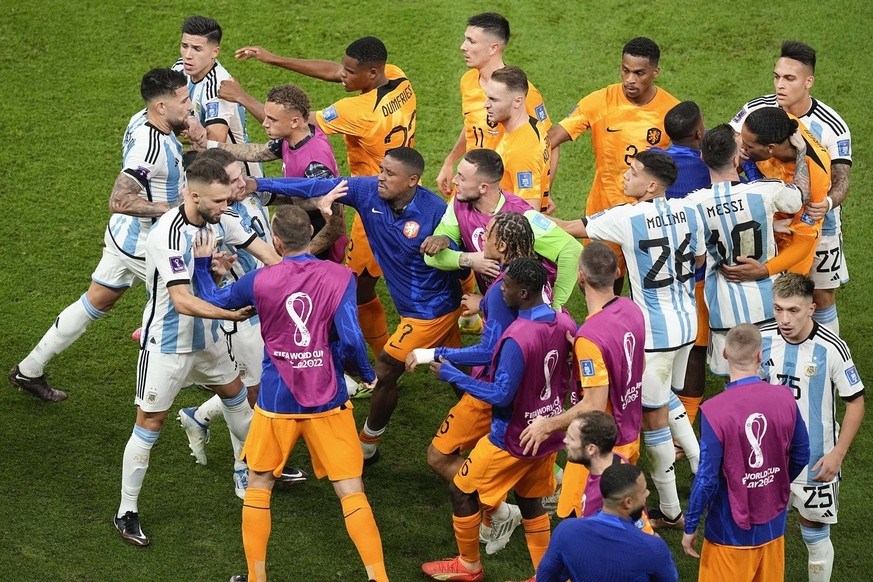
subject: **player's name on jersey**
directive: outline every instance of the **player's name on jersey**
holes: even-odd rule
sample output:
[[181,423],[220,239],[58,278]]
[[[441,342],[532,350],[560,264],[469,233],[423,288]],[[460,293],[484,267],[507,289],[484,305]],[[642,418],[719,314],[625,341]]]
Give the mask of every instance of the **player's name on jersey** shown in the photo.
[[704,205],[707,218],[729,215],[733,213],[745,211],[746,210],[743,199],[737,199],[718,203],[711,205]]
[[382,104],[381,110],[384,117],[388,117],[395,112],[400,110],[403,105],[408,101],[413,98],[414,94],[411,85],[407,85],[406,89],[390,101],[383,105]]
[[685,223],[687,222],[687,218],[685,210],[679,210],[668,214],[652,216],[646,218],[646,225],[648,229],[659,229],[668,226]]

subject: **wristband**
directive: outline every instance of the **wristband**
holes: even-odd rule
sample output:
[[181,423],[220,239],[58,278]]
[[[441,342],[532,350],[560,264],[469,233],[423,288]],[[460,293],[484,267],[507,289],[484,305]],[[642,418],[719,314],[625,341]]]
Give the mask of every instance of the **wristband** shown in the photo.
[[826,212],[830,212],[833,208],[834,204],[833,203],[833,198],[829,196],[826,196],[826,200],[828,204],[828,211]]
[[212,149],[220,147],[220,142],[219,142],[215,140],[208,140],[207,143],[207,149]]
[[435,349],[433,348],[427,349],[417,348],[413,350],[417,364],[427,364],[435,360],[434,359]]

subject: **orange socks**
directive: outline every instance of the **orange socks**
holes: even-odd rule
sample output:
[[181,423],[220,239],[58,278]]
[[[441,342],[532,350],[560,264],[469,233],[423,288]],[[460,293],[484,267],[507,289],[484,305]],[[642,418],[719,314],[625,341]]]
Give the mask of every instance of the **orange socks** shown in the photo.
[[522,519],[526,540],[533,565],[535,571],[540,561],[546,552],[550,539],[550,521],[547,513],[533,519]]
[[702,396],[698,397],[690,397],[677,394],[677,396],[684,406],[690,423],[693,425],[701,403],[703,398]]
[[248,578],[250,582],[266,582],[265,564],[267,545],[271,528],[271,517],[270,508],[271,490],[257,489],[249,487],[246,492],[242,513],[242,531],[243,543],[248,569]]
[[383,349],[388,340],[388,334],[386,316],[384,308],[378,296],[368,303],[358,305],[358,317],[360,326],[365,340],[376,359]]
[[341,499],[341,504],[347,532],[356,547],[366,569],[368,578],[377,582],[388,582],[385,566],[381,538],[372,511],[364,492],[349,494]]
[[480,560],[479,535],[479,528],[481,517],[479,513],[465,517],[460,517],[453,515],[452,519],[457,543],[461,559],[469,564],[477,564]]

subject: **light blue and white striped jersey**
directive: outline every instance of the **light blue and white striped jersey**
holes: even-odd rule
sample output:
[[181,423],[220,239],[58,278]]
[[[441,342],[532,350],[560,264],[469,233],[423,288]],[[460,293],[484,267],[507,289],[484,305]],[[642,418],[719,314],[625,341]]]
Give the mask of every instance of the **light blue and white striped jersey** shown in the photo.
[[675,349],[694,341],[697,333],[697,314],[694,293],[695,257],[705,254],[702,224],[696,209],[684,199],[669,200],[660,197],[633,205],[619,205],[585,219],[587,233],[591,239],[609,241],[621,245],[627,268],[633,299],[644,313],[647,333],[645,350],[650,351],[663,351]]
[[727,330],[741,323],[761,323],[773,318],[773,277],[738,283],[729,282],[718,269],[723,265],[736,265],[738,256],[749,257],[764,263],[777,254],[773,225],[773,215],[777,212],[793,214],[801,208],[802,201],[799,189],[780,180],[760,180],[746,184],[722,182],[691,193],[686,200],[696,206],[702,220],[707,252],[704,290],[709,316],[710,329],[718,331]]
[[862,394],[864,387],[847,346],[838,336],[826,328],[815,322],[812,332],[806,340],[798,344],[791,344],[782,337],[774,321],[761,326],[762,341],[762,377],[770,383],[786,385],[792,389],[800,411],[809,431],[810,461],[806,469],[796,478],[795,483],[812,484],[813,473],[812,468],[824,455],[832,450],[839,437],[839,425],[837,421],[835,395],[850,400]]
[[[193,278],[194,266],[193,245],[197,233],[201,227],[188,222],[183,205],[170,210],[158,219],[147,237],[145,250],[147,302],[143,313],[141,348],[164,353],[189,353],[205,349],[219,339],[220,321],[204,319],[181,314],[176,311],[167,288],[174,285],[187,285],[193,294],[197,294],[196,283]],[[238,221],[227,220],[223,216],[221,222],[209,226],[213,231],[216,246],[223,244],[244,245],[255,237],[255,233],[246,233]]]
[[[148,122],[147,110],[143,109],[131,118],[124,136],[122,152],[122,171],[141,185],[140,196],[150,202],[165,202],[172,206],[177,205],[186,182],[182,164],[182,146],[173,133],[164,133]],[[139,218],[123,214],[113,213],[110,218],[108,228],[110,234],[117,247],[126,254],[140,259],[144,258],[146,237],[156,218]]]
[[[218,92],[221,82],[232,77],[228,71],[216,60],[213,66],[203,79],[195,83],[186,75],[190,97],[197,118],[204,127],[218,123],[225,124],[228,128],[227,143],[237,144],[250,142],[246,129],[246,111],[242,105],[219,99]],[[263,177],[263,171],[260,163],[242,161],[246,175],[253,177]],[[185,73],[182,59],[178,59],[173,66],[173,70]]]
[[[852,165],[852,153],[851,136],[848,126],[838,113],[829,106],[818,100],[811,98],[811,105],[809,110],[798,119],[819,141],[828,151],[832,165],[842,163]],[[736,131],[740,131],[744,121],[750,112],[765,107],[779,107],[775,93],[754,99],[746,104],[729,123]],[[841,233],[841,205],[826,214],[822,224],[822,236],[832,236]]]

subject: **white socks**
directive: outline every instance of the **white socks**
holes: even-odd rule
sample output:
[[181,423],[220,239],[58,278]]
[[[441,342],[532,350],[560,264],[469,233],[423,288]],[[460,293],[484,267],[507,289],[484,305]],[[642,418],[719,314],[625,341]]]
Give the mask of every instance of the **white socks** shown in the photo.
[[669,519],[677,518],[681,511],[676,484],[675,471],[673,466],[675,459],[675,451],[669,426],[659,429],[648,431],[643,431],[643,439],[650,455],[651,467],[651,477],[659,493],[661,511]]
[[135,425],[131,436],[125,448],[123,456],[121,499],[117,517],[121,517],[129,511],[138,512],[138,498],[149,463],[150,452],[160,433],[151,431],[139,426]]
[[806,527],[801,525],[801,533],[808,550],[808,582],[829,582],[833,568],[834,556],[834,549],[830,537],[830,525],[819,528]]
[[696,474],[698,469],[700,450],[698,441],[691,425],[686,411],[684,406],[675,393],[671,391],[668,416],[670,431],[675,440],[683,450],[690,465],[691,472]]

